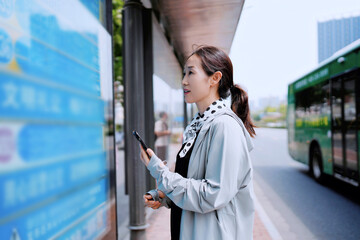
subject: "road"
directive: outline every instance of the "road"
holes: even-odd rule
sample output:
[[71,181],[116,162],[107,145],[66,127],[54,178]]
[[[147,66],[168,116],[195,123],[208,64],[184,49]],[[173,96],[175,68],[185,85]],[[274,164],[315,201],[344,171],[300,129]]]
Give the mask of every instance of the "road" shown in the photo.
[[269,219],[274,227],[275,233],[279,233],[282,239],[324,239],[328,240],[335,239],[344,239],[348,240],[355,239],[360,239],[360,198],[359,191],[354,187],[331,178],[327,180],[325,184],[321,185],[314,181],[308,173],[308,167],[295,161],[289,156],[287,148],[287,132],[283,129],[269,129],[263,128],[257,130],[257,136],[254,141],[255,147],[251,154],[254,170],[254,187],[257,198]]

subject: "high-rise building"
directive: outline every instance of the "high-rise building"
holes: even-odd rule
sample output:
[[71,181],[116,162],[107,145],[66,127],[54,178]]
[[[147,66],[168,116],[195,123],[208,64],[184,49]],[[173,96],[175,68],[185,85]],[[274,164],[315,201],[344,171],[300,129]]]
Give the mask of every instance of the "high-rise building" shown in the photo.
[[318,21],[318,61],[321,62],[329,57],[339,50],[358,39],[360,39],[360,13],[355,15],[346,17],[331,19],[324,20]]

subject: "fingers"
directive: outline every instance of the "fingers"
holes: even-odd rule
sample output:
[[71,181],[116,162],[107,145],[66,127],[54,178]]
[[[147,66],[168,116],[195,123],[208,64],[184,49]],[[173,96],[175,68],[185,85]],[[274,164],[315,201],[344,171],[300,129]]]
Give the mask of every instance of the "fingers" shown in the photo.
[[140,156],[143,163],[147,166],[147,165],[149,161],[149,159],[146,153],[141,146],[140,144],[141,153]]
[[153,202],[152,204],[147,207],[151,207],[153,209],[158,209],[161,205],[161,203],[157,201],[150,201]]
[[148,194],[145,194],[144,197],[145,200],[151,200],[152,198],[152,196]]
[[149,162],[151,157],[155,154],[152,149],[148,148],[146,151],[142,148],[141,144],[139,144],[141,151],[140,157],[144,164],[147,166]]
[[155,154],[152,149],[148,148],[147,151],[148,155],[149,153],[150,158]]
[[155,202],[152,208],[153,209],[158,209],[161,205],[161,203],[157,201],[158,202]]
[[158,201],[149,200],[153,198],[151,198],[151,195],[145,195],[143,196],[145,203],[146,206],[151,208],[154,209],[158,209],[161,205],[162,204]]
[[143,146],[139,145],[141,150],[141,158],[143,162],[147,165],[150,160],[150,158],[155,154],[149,147],[146,151],[141,147]]

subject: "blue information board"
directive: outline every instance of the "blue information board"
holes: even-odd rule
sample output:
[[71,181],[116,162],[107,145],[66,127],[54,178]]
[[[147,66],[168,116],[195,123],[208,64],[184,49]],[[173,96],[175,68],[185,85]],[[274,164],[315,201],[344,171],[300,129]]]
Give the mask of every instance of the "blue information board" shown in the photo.
[[112,72],[111,37],[104,27],[105,21],[105,1],[73,0],[1,0],[0,5],[0,239],[101,239],[112,231],[111,226],[113,221],[111,211],[115,211],[109,171],[111,157],[108,144],[109,126],[113,120],[112,111]]

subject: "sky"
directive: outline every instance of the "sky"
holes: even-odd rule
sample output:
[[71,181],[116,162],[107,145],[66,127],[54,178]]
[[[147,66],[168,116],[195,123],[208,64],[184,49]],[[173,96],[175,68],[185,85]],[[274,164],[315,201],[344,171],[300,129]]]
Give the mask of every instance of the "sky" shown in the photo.
[[234,83],[240,83],[248,92],[250,101],[257,102],[260,98],[269,97],[279,97],[281,100],[286,98],[288,84],[294,81],[313,69],[318,65],[317,46],[317,23],[319,20],[344,17],[351,15],[360,15],[360,0],[245,0],[245,3],[229,54],[234,66]]

